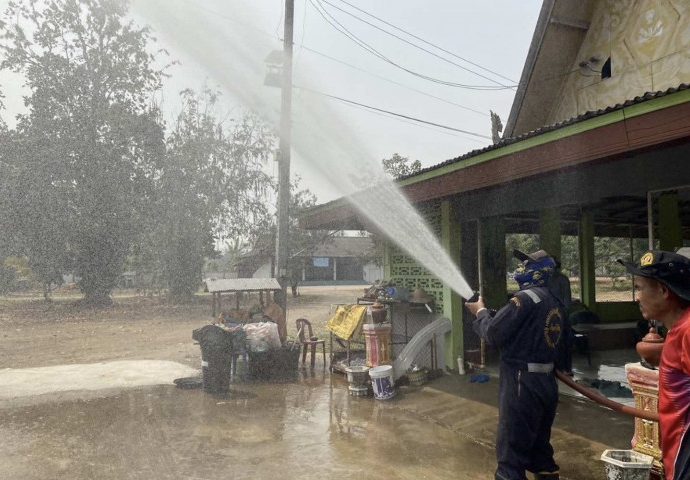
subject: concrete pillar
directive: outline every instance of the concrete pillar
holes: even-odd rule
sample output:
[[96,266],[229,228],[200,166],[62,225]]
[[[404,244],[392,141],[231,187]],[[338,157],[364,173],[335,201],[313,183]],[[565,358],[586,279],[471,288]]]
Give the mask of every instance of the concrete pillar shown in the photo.
[[336,281],[337,279],[337,258],[335,257],[333,257],[333,281]]
[[[480,219],[478,224],[479,240],[479,270],[481,281],[481,290],[485,304],[489,308],[499,309],[507,303],[507,281],[506,277],[507,269],[505,235],[506,237],[505,224],[502,217],[488,217]],[[482,344],[480,354],[481,364],[494,361],[498,356],[498,352]]]
[[[452,321],[452,329],[450,335],[446,335],[445,358],[446,366],[450,368],[457,368],[456,360],[459,355],[464,356],[463,347],[463,321],[464,311],[461,297],[444,284],[443,291],[443,315]],[[452,205],[448,200],[441,202],[441,244],[454,263],[459,265],[461,248],[461,229]]]
[[658,210],[659,214],[658,229],[659,244],[661,250],[674,251],[683,246],[682,229],[677,192],[665,192],[658,196]]
[[539,226],[540,242],[540,247],[556,258],[561,259],[561,238],[560,211],[556,208],[548,208],[540,210],[540,222]]
[[506,263],[505,226],[502,217],[488,217],[480,219],[478,224],[479,234],[480,262],[479,266],[481,282],[481,290],[486,305],[490,308],[501,308],[507,301],[507,288],[506,279],[507,267]]
[[[478,235],[478,223],[475,221],[468,221],[461,224],[461,243],[460,266],[461,271],[465,279],[474,290],[479,290]],[[476,364],[480,364],[480,357],[481,343],[479,337],[474,331],[472,325],[474,318],[463,307],[463,357],[467,361]]]
[[580,217],[578,236],[578,244],[580,263],[580,279],[581,299],[582,303],[592,310],[595,310],[596,295],[595,292],[595,283],[596,279],[595,270],[594,241],[594,221],[592,212],[583,210]]
[[383,268],[384,280],[389,281],[391,278],[392,273],[391,262],[391,246],[387,238],[384,244],[383,261]]

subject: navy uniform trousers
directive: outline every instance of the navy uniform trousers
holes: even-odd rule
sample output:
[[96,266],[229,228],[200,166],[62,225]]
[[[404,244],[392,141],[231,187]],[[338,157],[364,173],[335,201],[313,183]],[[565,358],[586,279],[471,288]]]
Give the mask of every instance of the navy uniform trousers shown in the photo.
[[555,417],[558,400],[558,390],[554,373],[529,372],[525,366],[510,365],[502,362],[500,371],[499,418],[497,440],[497,453],[498,467],[495,479],[506,480],[525,480],[525,470],[533,472],[557,472],[558,468],[553,458],[553,449],[550,443],[551,428]]

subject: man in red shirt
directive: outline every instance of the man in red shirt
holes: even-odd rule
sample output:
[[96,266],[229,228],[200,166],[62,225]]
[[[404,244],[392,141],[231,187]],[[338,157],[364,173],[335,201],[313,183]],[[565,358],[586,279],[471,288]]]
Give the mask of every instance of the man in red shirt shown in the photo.
[[662,352],[659,370],[659,410],[661,434],[661,445],[666,480],[683,480],[690,479],[690,435],[688,431],[690,424],[690,259],[676,253],[664,251],[647,251],[640,259],[639,264],[619,260],[634,277],[635,297],[645,320],[656,320],[662,322],[668,331]]

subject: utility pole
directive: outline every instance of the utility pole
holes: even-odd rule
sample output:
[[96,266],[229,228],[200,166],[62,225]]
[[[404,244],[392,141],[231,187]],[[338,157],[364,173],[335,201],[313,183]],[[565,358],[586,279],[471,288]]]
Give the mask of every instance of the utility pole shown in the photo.
[[294,0],[285,0],[283,53],[281,107],[279,154],[279,166],[277,218],[276,254],[274,277],[277,278],[282,288],[282,293],[279,304],[286,313],[287,300],[288,266],[289,253],[288,249],[289,235],[290,172],[291,128],[292,77],[293,35]]

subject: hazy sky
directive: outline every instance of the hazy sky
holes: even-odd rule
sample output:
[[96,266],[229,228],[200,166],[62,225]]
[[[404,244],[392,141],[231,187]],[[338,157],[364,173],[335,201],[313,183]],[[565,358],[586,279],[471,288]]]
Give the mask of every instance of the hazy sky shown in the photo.
[[[416,76],[391,64],[444,82],[476,86],[515,85],[519,79],[541,4],[540,0],[433,0],[425,2],[417,0],[295,0],[294,77],[295,88],[295,129],[307,136],[314,117],[301,114],[302,105],[324,103],[318,122],[333,124],[333,144],[353,145],[353,156],[363,155],[377,161],[396,152],[430,166],[491,143],[485,138],[419,123],[328,98],[315,91],[385,110],[489,137],[490,133],[489,109],[496,111],[506,123],[515,89],[479,90],[449,86]],[[136,19],[153,24],[160,46],[168,48],[172,57],[182,63],[172,68],[162,99],[169,118],[178,110],[177,91],[187,87],[197,88],[204,82],[227,90],[225,112],[236,117],[244,106],[276,119],[279,90],[263,86],[264,59],[272,49],[281,49],[283,0],[139,0],[135,5]],[[320,147],[314,141],[295,154],[293,171],[303,176],[305,185],[317,194],[321,203],[343,194],[311,173],[317,153],[305,151]],[[7,95],[5,119],[21,109],[20,90],[16,88],[17,78],[3,74],[0,81]],[[327,22],[322,15],[332,15],[331,21],[386,58],[387,62],[366,51]],[[416,48],[356,19],[355,16],[386,30],[434,54]],[[448,51],[451,55],[404,33],[403,30]],[[502,77],[459,59],[459,56],[498,74]],[[8,0],[0,0],[3,11]],[[400,29],[384,24],[374,16]]]

